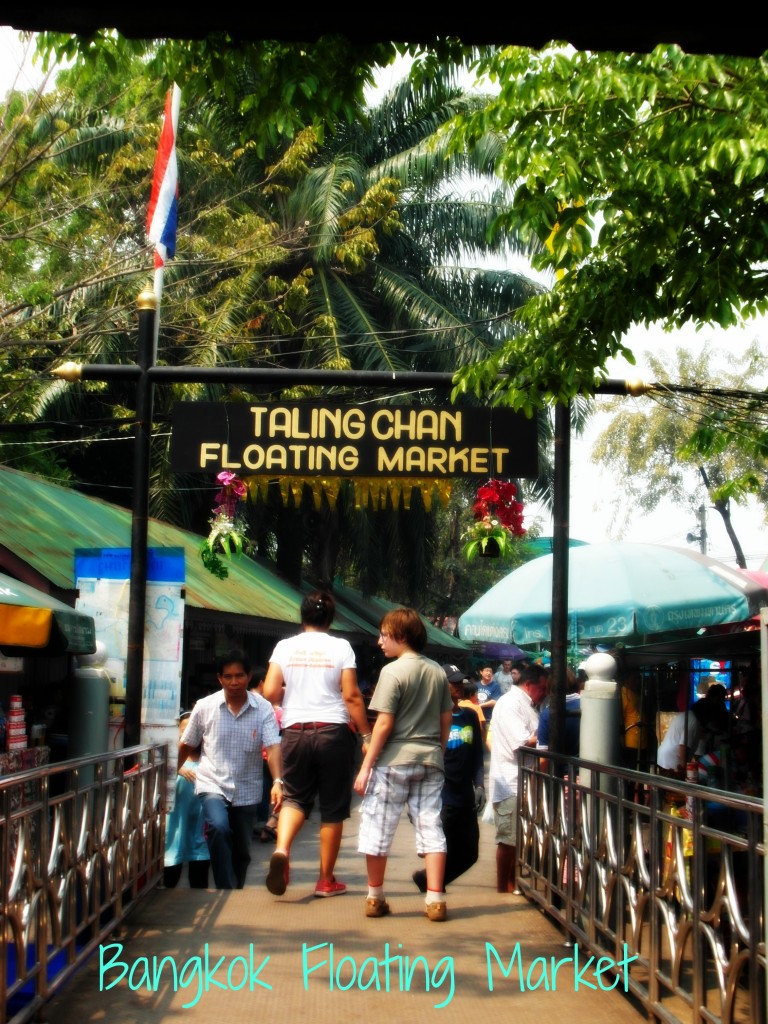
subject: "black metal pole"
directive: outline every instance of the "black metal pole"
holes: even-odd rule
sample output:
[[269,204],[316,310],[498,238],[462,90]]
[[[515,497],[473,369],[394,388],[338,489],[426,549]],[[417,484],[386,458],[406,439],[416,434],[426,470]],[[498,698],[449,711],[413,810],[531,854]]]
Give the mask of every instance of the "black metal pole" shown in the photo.
[[[69,381],[90,380],[106,381],[138,379],[144,372],[156,384],[185,383],[209,383],[262,385],[266,389],[305,385],[357,388],[367,387],[374,388],[401,387],[448,390],[453,387],[453,372],[298,369],[263,367],[244,367],[150,366],[143,370],[137,365],[113,364],[83,364],[67,362],[51,370],[51,376]],[[644,394],[658,386],[671,391],[672,385],[654,385],[636,381],[609,379],[596,384],[592,393],[609,395]]]
[[139,323],[137,364],[140,372],[136,384],[136,407],[135,448],[133,467],[133,506],[131,538],[131,560],[126,674],[125,747],[140,744],[143,677],[149,495],[149,479],[154,385],[147,372],[154,362],[154,327],[157,302],[154,291],[148,287],[139,296]]
[[571,432],[570,403],[555,405],[554,465],[552,614],[551,629],[550,748],[557,753],[562,752],[564,744],[565,702],[568,647],[568,581],[569,557],[570,454]]
[[[342,371],[262,368],[153,366],[152,327],[141,320],[154,321],[154,294],[145,292],[148,304],[140,307],[140,345],[139,366],[65,363],[51,372],[54,377],[71,381],[88,380],[137,379],[137,451],[134,466],[134,516],[126,712],[126,743],[138,744],[140,733],[147,528],[149,457],[153,385],[188,381],[260,385],[267,389],[302,384],[374,388],[397,387],[448,389],[453,386],[453,374],[436,372]],[[555,442],[552,623],[551,628],[552,685],[551,696],[551,749],[559,753],[563,748],[568,640],[568,577],[570,468],[570,403],[555,407]],[[596,382],[593,394],[640,395],[656,389],[677,390],[679,386],[613,379]]]

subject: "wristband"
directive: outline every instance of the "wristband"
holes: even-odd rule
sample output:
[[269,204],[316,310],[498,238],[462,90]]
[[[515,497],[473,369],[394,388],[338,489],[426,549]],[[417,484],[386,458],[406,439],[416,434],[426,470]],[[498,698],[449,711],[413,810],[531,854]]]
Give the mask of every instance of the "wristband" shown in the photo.
[[283,779],[281,778],[274,778],[273,780],[273,784],[277,783],[283,786]]
[[370,733],[362,734],[362,741],[367,744],[371,741],[372,735],[372,733],[368,732]]

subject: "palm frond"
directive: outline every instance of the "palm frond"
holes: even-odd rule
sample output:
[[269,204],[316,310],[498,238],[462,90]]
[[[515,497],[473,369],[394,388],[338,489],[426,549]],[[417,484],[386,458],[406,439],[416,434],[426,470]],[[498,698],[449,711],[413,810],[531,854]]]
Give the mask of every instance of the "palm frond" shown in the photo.
[[339,219],[350,206],[350,184],[353,194],[360,195],[362,191],[362,177],[356,161],[344,156],[327,165],[312,169],[296,187],[290,198],[287,215],[294,225],[303,226],[307,229],[314,260],[329,263],[338,244],[340,232]]

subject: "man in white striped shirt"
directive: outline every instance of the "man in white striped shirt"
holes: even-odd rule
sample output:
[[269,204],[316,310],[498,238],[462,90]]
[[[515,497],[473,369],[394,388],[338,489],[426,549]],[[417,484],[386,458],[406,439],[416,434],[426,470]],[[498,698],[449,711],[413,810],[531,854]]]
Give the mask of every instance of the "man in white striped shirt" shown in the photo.
[[267,759],[273,780],[271,799],[277,812],[282,802],[280,734],[273,708],[264,698],[248,689],[252,674],[248,659],[241,651],[232,651],[221,659],[217,669],[221,691],[199,700],[195,705],[179,748],[178,769],[195,749],[203,745],[197,769],[196,792],[203,804],[204,824],[215,885],[219,889],[243,888],[250,858],[250,845],[256,811],[262,792],[262,749],[266,747]]

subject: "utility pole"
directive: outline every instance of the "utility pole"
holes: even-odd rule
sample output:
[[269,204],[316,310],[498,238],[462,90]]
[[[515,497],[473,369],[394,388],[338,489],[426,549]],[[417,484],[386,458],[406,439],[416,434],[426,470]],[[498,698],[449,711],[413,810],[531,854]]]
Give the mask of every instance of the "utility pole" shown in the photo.
[[707,511],[706,507],[703,503],[697,510],[699,522],[699,532],[697,536],[690,532],[686,536],[687,543],[691,544],[699,541],[701,554],[707,555]]

